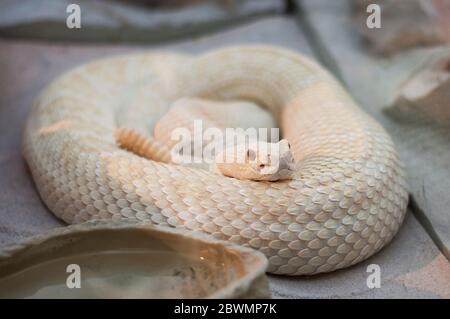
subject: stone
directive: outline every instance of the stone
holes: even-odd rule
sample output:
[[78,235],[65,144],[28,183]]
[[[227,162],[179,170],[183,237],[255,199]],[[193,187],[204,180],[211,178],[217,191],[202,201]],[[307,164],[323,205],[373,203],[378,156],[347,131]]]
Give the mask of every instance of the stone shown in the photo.
[[144,6],[134,2],[93,0],[80,2],[81,28],[69,29],[66,25],[66,20],[69,15],[66,11],[67,6],[73,2],[69,0],[24,0],[19,2],[12,0],[4,0],[0,5],[0,36],[5,37],[67,41],[100,42],[133,42],[144,43],[163,42],[189,36],[196,36],[248,21],[259,17],[279,14],[284,11],[283,2],[275,0],[216,1],[197,1],[191,5],[178,7],[170,6],[162,7]]
[[[428,1],[416,0],[401,1],[381,0],[375,2],[370,0],[351,0],[355,23],[373,53],[384,55],[390,55],[408,49],[420,46],[429,46],[446,43],[450,41],[449,25],[450,11],[450,3],[446,0],[432,0]],[[371,29],[367,27],[366,21],[369,14],[366,10],[368,5],[374,3],[378,4],[381,9],[381,28],[375,28]]]
[[399,89],[391,108],[386,109],[391,111],[391,114],[400,120],[409,121],[426,121],[431,122],[430,125],[442,125],[450,129],[450,51],[441,54],[427,62],[426,64],[419,67],[417,71],[413,72],[412,76],[403,83]]

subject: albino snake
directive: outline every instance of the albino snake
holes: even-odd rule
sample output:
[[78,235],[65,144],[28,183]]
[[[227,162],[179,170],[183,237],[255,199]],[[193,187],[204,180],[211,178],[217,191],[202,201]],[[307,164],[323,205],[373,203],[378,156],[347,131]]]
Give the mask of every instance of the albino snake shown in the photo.
[[[212,51],[197,57],[163,53],[150,53],[105,59],[79,67],[57,79],[46,88],[37,100],[29,116],[24,133],[24,154],[41,197],[54,214],[68,223],[78,223],[93,219],[135,218],[152,223],[207,233],[219,238],[258,249],[268,257],[270,273],[295,275],[325,272],[349,266],[366,259],[387,244],[397,232],[405,216],[408,196],[405,174],[390,138],[381,126],[358,107],[350,96],[328,72],[301,55],[283,49],[261,46],[239,46]],[[297,166],[292,179],[274,182],[262,182],[236,179],[215,174],[206,170],[148,160],[118,147],[114,136],[118,127],[125,126],[148,131],[174,101],[186,96],[222,100],[248,100],[265,107],[276,117],[284,137],[290,142]]]

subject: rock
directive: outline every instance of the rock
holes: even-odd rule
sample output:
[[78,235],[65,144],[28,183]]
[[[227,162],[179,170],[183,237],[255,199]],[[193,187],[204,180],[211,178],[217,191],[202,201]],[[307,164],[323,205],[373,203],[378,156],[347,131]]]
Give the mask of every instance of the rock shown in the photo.
[[450,129],[450,50],[429,61],[412,74],[412,76],[403,83],[400,88],[391,108],[387,109],[395,116],[397,111],[401,113],[395,117],[402,120],[416,121],[418,120],[431,121],[438,125],[444,125]]
[[[370,0],[351,0],[355,21],[361,33],[367,41],[372,51],[378,54],[382,54],[389,55],[403,50],[421,46],[429,46],[444,43],[448,43],[450,40],[449,34],[450,2],[446,0],[432,0],[428,1],[416,0],[403,1],[381,0],[375,2]],[[366,10],[368,5],[373,3],[379,4],[381,11],[381,28],[369,29],[366,24],[366,20],[369,15]]]
[[19,2],[12,0],[4,0],[0,5],[0,37],[26,38],[64,41],[103,42],[133,42],[144,43],[161,42],[178,39],[184,36],[195,36],[228,27],[258,17],[282,13],[284,9],[282,2],[276,0],[214,1],[197,1],[189,6],[175,7],[148,7],[124,1],[120,2],[116,1],[90,0],[79,1],[81,21],[81,29],[69,29],[66,25],[66,20],[69,15],[66,11],[67,6],[73,2],[69,0],[23,0]]

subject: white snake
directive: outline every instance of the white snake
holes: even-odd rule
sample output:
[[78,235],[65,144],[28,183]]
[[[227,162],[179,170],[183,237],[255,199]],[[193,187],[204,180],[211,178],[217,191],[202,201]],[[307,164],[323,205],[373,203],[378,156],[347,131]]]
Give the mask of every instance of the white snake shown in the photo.
[[[105,59],[82,66],[58,78],[45,89],[32,108],[24,133],[24,154],[41,197],[54,214],[68,223],[78,223],[93,219],[135,218],[153,223],[207,233],[219,238],[258,249],[268,257],[270,273],[296,275],[325,272],[349,266],[366,259],[387,244],[397,232],[405,216],[408,196],[405,174],[390,138],[381,126],[358,107],[353,100],[328,72],[301,55],[283,49],[261,46],[238,46],[214,51],[195,57],[164,53],[150,53]],[[274,182],[262,182],[229,178],[205,170],[149,160],[122,149],[116,144],[115,133],[118,127],[125,126],[148,132],[174,101],[186,96],[222,100],[247,100],[266,107],[277,119],[285,138],[290,142],[297,166],[292,179]]]

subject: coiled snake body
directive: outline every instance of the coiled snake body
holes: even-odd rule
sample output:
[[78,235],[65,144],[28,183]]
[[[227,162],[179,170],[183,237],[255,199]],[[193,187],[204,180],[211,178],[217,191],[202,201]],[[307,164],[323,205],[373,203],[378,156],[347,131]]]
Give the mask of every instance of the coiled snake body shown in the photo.
[[[269,258],[269,272],[290,275],[315,274],[345,267],[366,259],[387,244],[397,232],[405,215],[408,195],[404,172],[391,140],[383,128],[357,106],[353,100],[331,75],[306,58],[287,50],[262,46],[240,46],[217,50],[195,57],[173,54],[151,53],[105,59],[82,66],[62,76],[49,85],[35,102],[26,125],[24,136],[24,154],[41,197],[54,214],[68,223],[78,223],[93,219],[135,218],[157,224],[204,232],[219,238],[258,249]],[[168,105],[185,96],[224,100],[249,100],[265,107],[276,117],[286,139],[290,142],[298,166],[291,180],[268,182],[240,180],[215,174],[206,170],[148,160],[119,148],[114,138],[117,128],[124,125],[148,131],[166,111]]]

